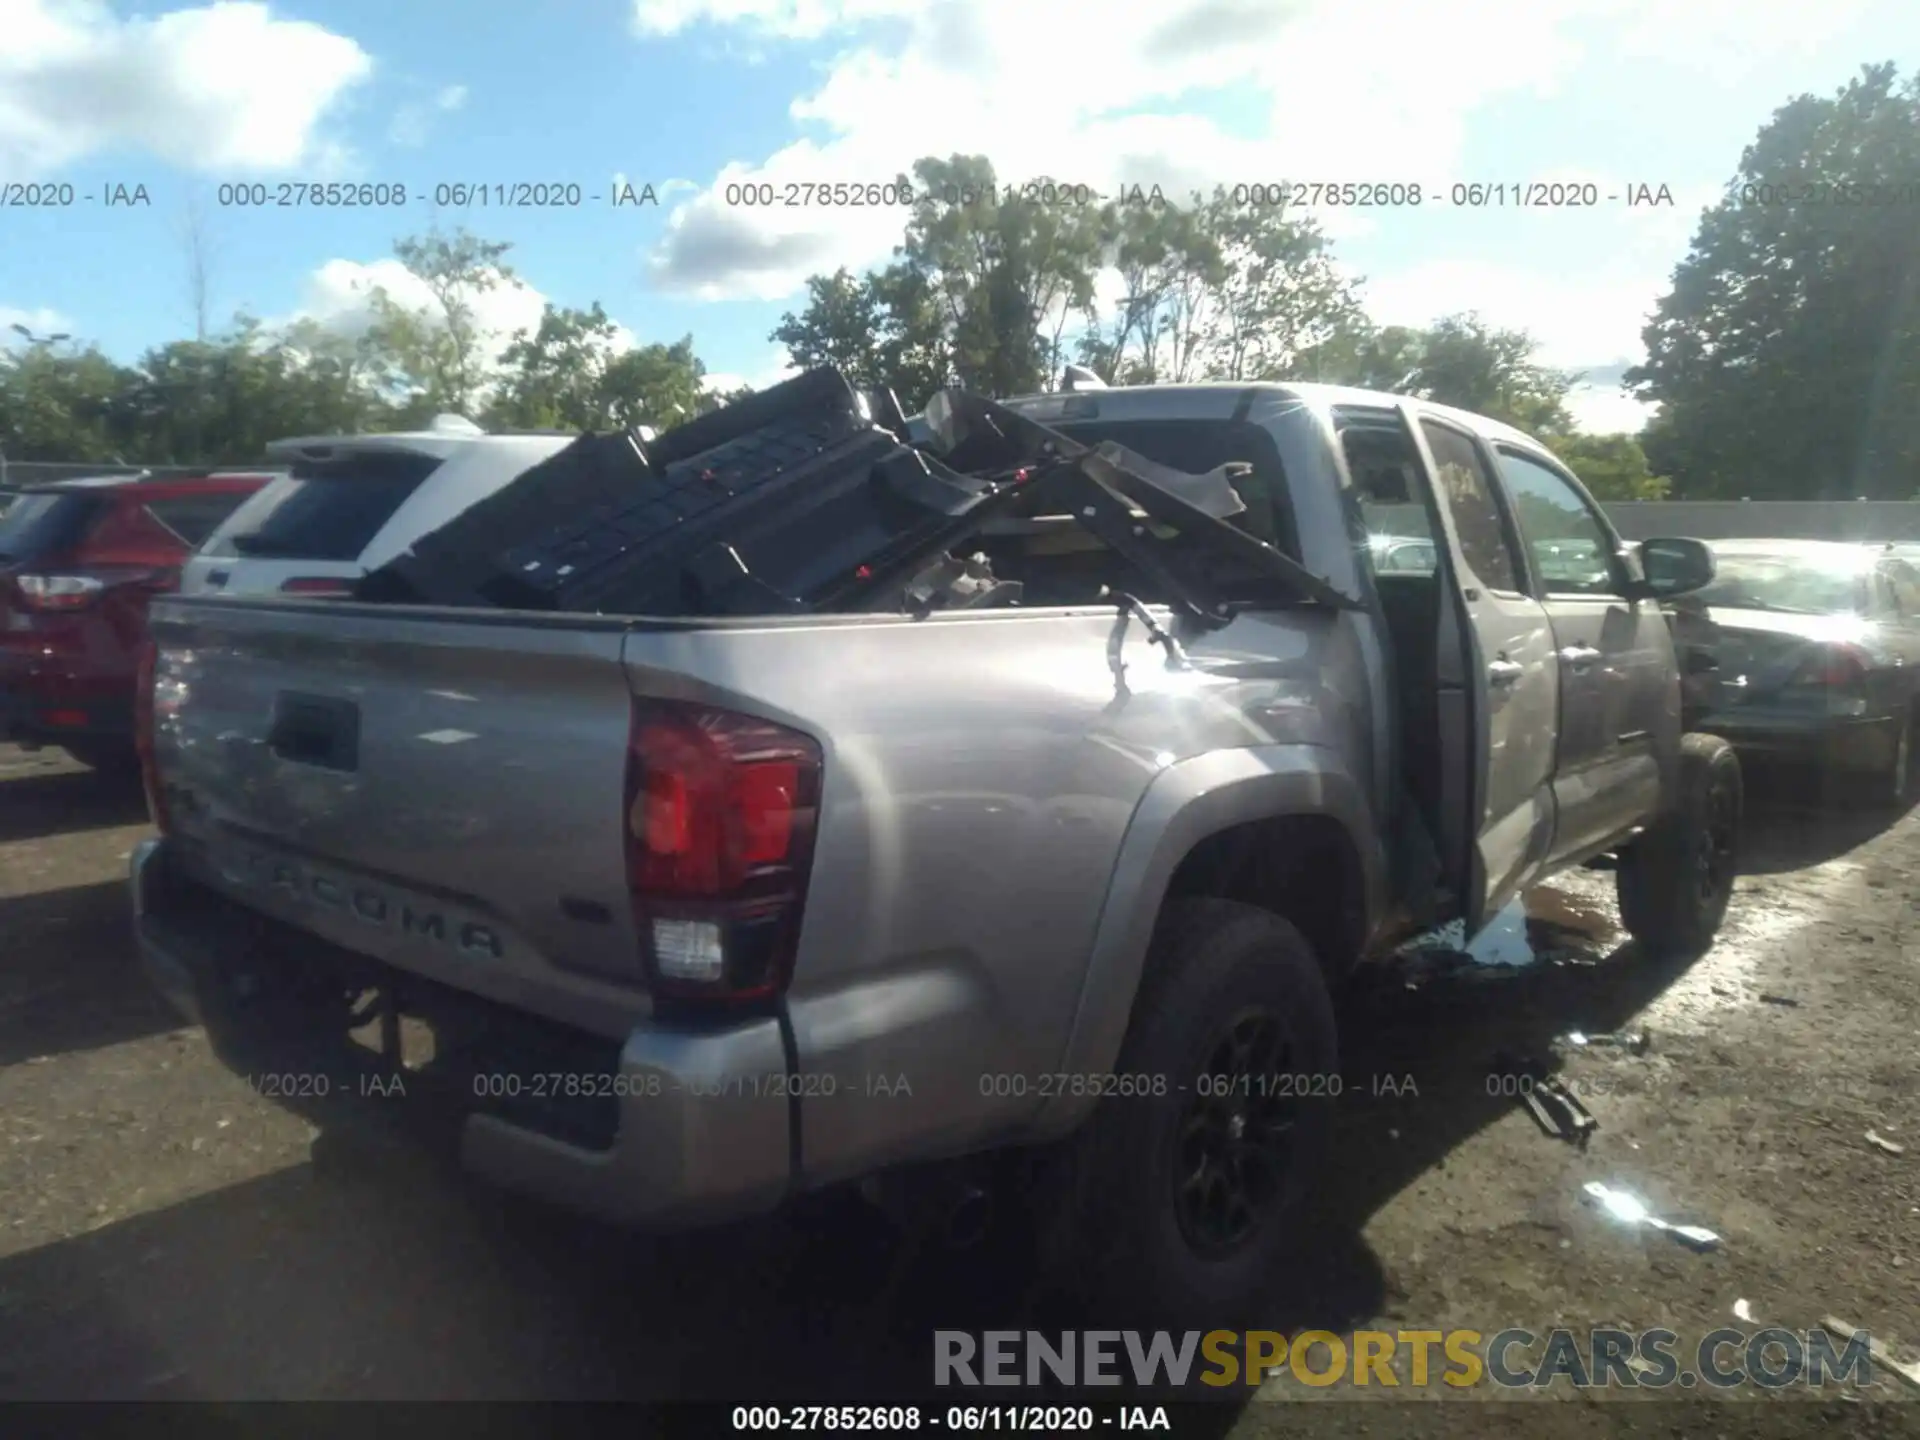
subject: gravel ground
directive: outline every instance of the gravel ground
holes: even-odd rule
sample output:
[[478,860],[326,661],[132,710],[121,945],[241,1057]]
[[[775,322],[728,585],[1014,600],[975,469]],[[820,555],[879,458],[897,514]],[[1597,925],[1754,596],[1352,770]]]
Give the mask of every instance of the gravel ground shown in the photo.
[[[905,1263],[860,1205],[828,1199],[778,1221],[655,1243],[494,1195],[417,1153],[316,1133],[227,1074],[142,984],[127,936],[124,857],[146,828],[140,800],[63,760],[0,749],[0,1399],[878,1398],[923,1387],[931,1329],[1020,1325],[1026,1273],[1014,1241]],[[1735,1320],[1737,1300],[1761,1323],[1805,1329],[1831,1313],[1872,1329],[1908,1361],[1920,1359],[1920,926],[1920,818],[1892,821],[1773,789],[1753,808],[1745,875],[1721,945],[1690,969],[1660,971],[1617,942],[1609,877],[1587,873],[1529,900],[1535,964],[1382,980],[1343,998],[1346,1082],[1339,1172],[1324,1196],[1327,1224],[1274,1313],[1274,1328],[1668,1327],[1691,1339]],[[1652,1399],[1555,1388],[1539,1397],[1305,1387],[1285,1376],[1181,1431],[1411,1435],[1920,1434],[1920,1394],[1885,1379],[1870,1391]],[[1544,1135],[1512,1100],[1487,1092],[1494,1052],[1547,1056],[1559,1032],[1649,1028],[1649,1052],[1576,1051],[1562,1071],[1600,1124],[1585,1152]],[[1580,1198],[1591,1178],[1631,1187],[1666,1219],[1709,1225],[1725,1242],[1710,1254],[1611,1221]],[[1895,1155],[1867,1141],[1867,1130],[1906,1148]]]

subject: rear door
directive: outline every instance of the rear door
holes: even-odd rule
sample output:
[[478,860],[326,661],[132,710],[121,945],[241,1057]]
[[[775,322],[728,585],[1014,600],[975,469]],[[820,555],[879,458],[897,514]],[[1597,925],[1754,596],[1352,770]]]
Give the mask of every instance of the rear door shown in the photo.
[[1467,702],[1457,738],[1443,748],[1448,756],[1472,754],[1468,781],[1453,804],[1466,806],[1464,833],[1473,839],[1449,858],[1470,936],[1520,891],[1544,863],[1553,836],[1553,737],[1560,701],[1553,633],[1542,604],[1526,592],[1526,571],[1510,520],[1500,503],[1488,456],[1474,435],[1448,420],[1408,407],[1416,422],[1425,463],[1440,503],[1438,509],[1469,631],[1463,674],[1441,677],[1443,733],[1449,726],[1445,704],[1450,689]]
[[1679,693],[1671,630],[1656,600],[1626,600],[1621,594],[1628,576],[1619,538],[1575,478],[1544,456],[1515,445],[1495,444],[1496,461],[1526,552],[1531,588],[1551,624],[1561,683],[1553,786],[1558,817],[1549,865],[1603,848],[1625,835],[1660,804],[1660,755],[1674,753],[1679,724]]

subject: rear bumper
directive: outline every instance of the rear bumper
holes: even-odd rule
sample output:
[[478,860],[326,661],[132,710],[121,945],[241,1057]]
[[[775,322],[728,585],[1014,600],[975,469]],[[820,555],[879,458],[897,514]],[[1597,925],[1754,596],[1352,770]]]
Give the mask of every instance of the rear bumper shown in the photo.
[[507,1048],[490,1050],[487,1070],[436,1076],[392,1069],[336,1027],[313,1024],[292,990],[315,979],[339,993],[343,980],[397,983],[416,999],[426,998],[417,981],[300,932],[270,933],[274,924],[171,874],[164,840],[148,840],[133,851],[130,878],[138,946],[148,978],[182,1014],[205,1027],[218,1058],[265,1093],[317,1122],[412,1129],[453,1143],[464,1167],[496,1183],[600,1218],[660,1230],[691,1228],[773,1209],[792,1184],[793,1100],[771,1079],[792,1070],[778,1023],[770,1017],[699,1031],[647,1024],[618,1042],[558,1028],[468,997],[457,997],[466,1016],[503,1033]]
[[64,676],[25,674],[0,664],[0,740],[25,740],[33,743],[58,744],[64,739],[86,738],[132,741],[133,732],[132,677],[123,684],[78,683]]
[[1890,767],[1894,760],[1899,730],[1894,718],[1883,715],[1858,716],[1797,713],[1790,710],[1755,706],[1750,710],[1722,708],[1704,716],[1695,728],[1724,738],[1747,758],[1808,765],[1849,773],[1874,773]]

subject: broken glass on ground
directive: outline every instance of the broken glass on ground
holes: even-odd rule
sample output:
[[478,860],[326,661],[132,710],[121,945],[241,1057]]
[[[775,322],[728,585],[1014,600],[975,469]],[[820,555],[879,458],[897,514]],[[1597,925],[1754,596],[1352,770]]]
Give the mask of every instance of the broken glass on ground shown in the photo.
[[1640,1198],[1628,1192],[1597,1181],[1585,1182],[1583,1189],[1610,1217],[1627,1225],[1646,1227],[1665,1232],[1680,1242],[1696,1250],[1710,1250],[1720,1247],[1721,1236],[1702,1226],[1672,1223],[1654,1215]]

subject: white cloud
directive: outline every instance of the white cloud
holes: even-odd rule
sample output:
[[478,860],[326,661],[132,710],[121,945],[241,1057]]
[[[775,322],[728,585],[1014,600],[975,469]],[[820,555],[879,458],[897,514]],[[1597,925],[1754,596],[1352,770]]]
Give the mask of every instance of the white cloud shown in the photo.
[[417,148],[425,144],[430,134],[433,122],[438,115],[454,112],[464,107],[469,91],[465,85],[449,85],[437,92],[430,103],[411,102],[398,108],[389,127],[389,138],[392,143],[407,148]]
[[[399,305],[432,318],[442,312],[428,288],[396,259],[388,258],[369,263],[334,258],[308,275],[302,305],[292,314],[266,322],[270,329],[301,319],[311,319],[340,335],[352,337],[364,333],[373,321],[373,295],[381,288]],[[469,294],[466,299],[472,310],[487,368],[497,368],[503,353],[519,332],[536,330],[550,298],[521,279]],[[637,347],[641,341],[633,331],[616,321],[606,350],[611,356]]]
[[758,391],[800,374],[800,369],[788,362],[784,349],[777,348],[769,353],[764,363],[750,372],[711,372],[703,377],[703,388],[711,393],[732,390],[744,385]]
[[1583,384],[1573,388],[1566,397],[1567,408],[1578,428],[1589,433],[1606,434],[1622,432],[1638,433],[1653,415],[1655,406],[1640,400],[1615,384]]
[[[1125,0],[1096,7],[1084,0],[634,0],[634,31],[645,39],[707,33],[770,46],[805,41],[842,44],[818,83],[789,106],[801,136],[770,155],[737,158],[673,213],[648,268],[662,290],[703,299],[788,299],[812,272],[883,262],[898,239],[903,216],[885,209],[728,205],[726,185],[767,181],[781,201],[789,186],[821,181],[886,182],[923,154],[986,153],[1004,181],[1044,174],[1097,187],[1159,183],[1170,196],[1219,183],[1313,177],[1453,178],[1461,167],[1468,124],[1491,103],[1602,83],[1625,94],[1636,78],[1631,56],[1657,54],[1665,66],[1721,85],[1805,43],[1805,11],[1787,0],[1706,0],[1678,11],[1665,0],[1462,0],[1440,7],[1395,0]],[[1639,328],[1698,216],[1692,203],[1664,212],[1567,221],[1619,225],[1628,251],[1597,276],[1543,263],[1533,275],[1456,261],[1380,276],[1369,289],[1406,314],[1476,308],[1536,331],[1571,366],[1639,354]],[[1410,213],[1321,211],[1316,216],[1338,240],[1421,222]],[[1256,126],[1230,133],[1192,101],[1226,88],[1254,99]],[[1869,0],[1833,0],[1819,20],[1823,34],[1858,14]],[[1686,45],[1673,41],[1673,24],[1684,23]],[[1561,179],[1599,178],[1569,169]]]
[[356,42],[310,22],[275,18],[266,4],[220,2],[147,17],[120,18],[101,0],[0,0],[0,176],[38,175],[104,151],[137,150],[185,168],[226,173],[308,167],[338,168],[343,154],[321,129],[344,93],[371,75],[372,61]]
[[[439,308],[427,286],[394,258],[365,263],[335,258],[318,267],[308,278],[303,303],[296,313],[281,320],[309,318],[345,336],[363,334],[373,320],[373,291],[383,289],[399,306],[437,316]],[[537,328],[548,297],[522,282],[513,281],[467,296],[488,362],[495,364],[518,330]]]

